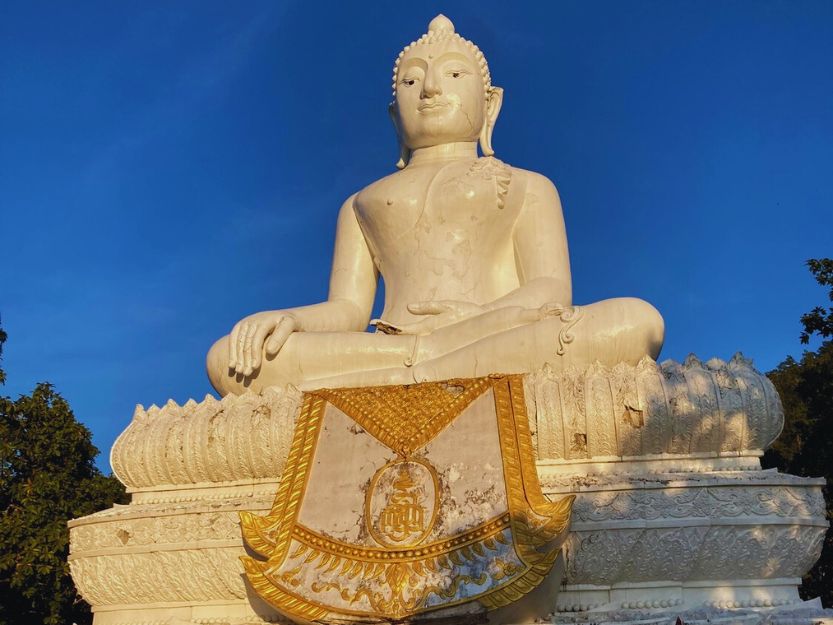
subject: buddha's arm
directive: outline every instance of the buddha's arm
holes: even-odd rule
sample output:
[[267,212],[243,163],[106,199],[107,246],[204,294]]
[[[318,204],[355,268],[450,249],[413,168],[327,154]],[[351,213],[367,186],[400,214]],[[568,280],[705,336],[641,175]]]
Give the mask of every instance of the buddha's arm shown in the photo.
[[338,219],[328,301],[311,305],[257,313],[243,319],[234,326],[230,336],[229,367],[238,373],[248,376],[260,367],[263,352],[270,357],[275,356],[292,332],[361,331],[367,328],[374,300],[377,280],[377,273],[367,244],[354,213],[354,194],[342,205]]
[[372,310],[378,278],[369,248],[357,220],[354,209],[355,194],[342,205],[337,222],[336,239],[327,301],[319,304],[285,310],[297,319],[297,331],[362,331],[367,328]]
[[483,306],[486,311],[514,306],[536,308],[552,302],[568,307],[572,302],[571,277],[566,232],[559,195],[553,183],[542,175],[532,172],[527,172],[528,179],[525,199],[513,232],[513,240],[520,287],[500,298]]

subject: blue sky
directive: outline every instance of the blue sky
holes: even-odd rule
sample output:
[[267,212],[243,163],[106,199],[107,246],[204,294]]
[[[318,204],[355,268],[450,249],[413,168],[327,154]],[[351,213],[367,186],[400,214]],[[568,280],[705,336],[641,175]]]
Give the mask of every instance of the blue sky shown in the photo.
[[344,197],[392,171],[398,152],[387,114],[392,63],[401,48],[422,33],[433,16],[442,11],[487,54],[494,82],[507,90],[493,142],[499,159],[550,176],[561,192],[570,243],[575,299],[578,304],[626,294],[651,301],[665,316],[668,337],[661,358],[729,356],[740,349],[764,371],[801,352],[799,317],[826,297],[803,265],[807,258],[833,255],[833,2],[459,2],[387,3],[203,2],[4,3],[0,13],[0,311],[9,338],[3,356],[8,396],[28,392],[37,381],[51,381],[68,400],[105,455],[136,405],[202,397],[211,390],[204,373],[204,355],[211,343],[247,313],[322,300],[326,291],[336,213]]

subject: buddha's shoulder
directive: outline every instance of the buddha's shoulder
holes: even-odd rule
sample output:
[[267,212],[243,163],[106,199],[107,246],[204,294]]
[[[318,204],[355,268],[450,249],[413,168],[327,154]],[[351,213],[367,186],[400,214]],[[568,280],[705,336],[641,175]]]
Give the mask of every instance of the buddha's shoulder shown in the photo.
[[545,189],[555,189],[554,183],[546,176],[538,172],[514,166],[509,166],[512,172],[512,176],[520,181],[522,180],[528,191],[539,191]]
[[389,193],[391,189],[399,185],[403,182],[402,175],[402,171],[397,171],[374,181],[364,187],[353,196],[356,205],[360,205],[370,203]]
[[493,156],[485,156],[477,159],[470,164],[467,173],[475,175],[479,174],[485,177],[494,177],[512,183],[514,187],[528,191],[539,192],[545,189],[555,189],[553,182],[543,174],[509,164]]

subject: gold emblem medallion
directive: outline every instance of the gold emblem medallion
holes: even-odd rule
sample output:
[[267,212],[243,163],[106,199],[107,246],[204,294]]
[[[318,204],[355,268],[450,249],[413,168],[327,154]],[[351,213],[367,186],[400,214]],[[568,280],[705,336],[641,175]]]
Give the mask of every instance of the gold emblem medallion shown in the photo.
[[397,548],[419,545],[433,529],[439,506],[439,483],[435,469],[424,459],[398,459],[388,463],[375,473],[367,490],[365,502],[365,523],[370,534],[379,545]]

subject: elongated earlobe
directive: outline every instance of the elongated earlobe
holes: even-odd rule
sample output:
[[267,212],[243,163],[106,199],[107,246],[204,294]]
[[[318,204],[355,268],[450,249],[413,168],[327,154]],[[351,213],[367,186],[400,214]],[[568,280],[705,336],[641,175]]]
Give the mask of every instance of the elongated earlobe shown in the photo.
[[406,167],[410,159],[411,154],[411,150],[402,144],[400,142],[400,157],[395,166],[400,170]]
[[483,127],[481,131],[479,140],[481,152],[485,156],[494,156],[494,150],[492,147],[492,134],[502,105],[503,93],[503,88],[493,86],[488,91],[486,105],[486,114]]
[[399,129],[398,118],[396,110],[395,103],[391,103],[388,109],[389,115],[394,126],[399,144],[399,159],[395,166],[399,169],[402,169],[407,166],[411,156],[411,150],[403,143]]

